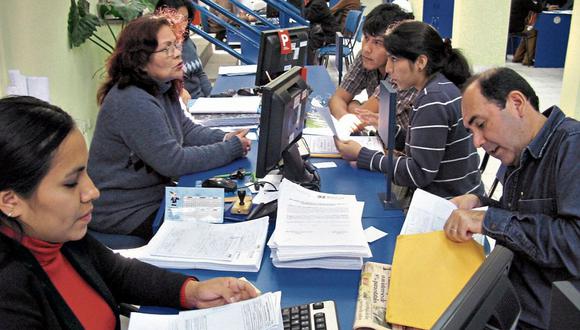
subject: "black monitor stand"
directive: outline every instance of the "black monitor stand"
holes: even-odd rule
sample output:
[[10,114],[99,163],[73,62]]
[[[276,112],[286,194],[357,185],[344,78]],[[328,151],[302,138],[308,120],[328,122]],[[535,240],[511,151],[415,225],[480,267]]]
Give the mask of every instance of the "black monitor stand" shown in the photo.
[[392,187],[391,185],[393,173],[393,152],[395,145],[395,138],[396,124],[395,117],[397,101],[397,96],[396,92],[387,80],[383,80],[380,84],[379,120],[379,124],[378,133],[386,148],[387,164],[387,170],[385,174],[386,188],[384,193],[379,193],[379,198],[381,201],[385,210],[392,209],[401,209],[401,206],[395,195],[392,191]]
[[313,190],[319,190],[320,184],[320,177],[315,167],[307,160],[302,159],[296,143],[294,143],[286,150],[282,152],[282,157],[284,165],[282,172],[284,178]]

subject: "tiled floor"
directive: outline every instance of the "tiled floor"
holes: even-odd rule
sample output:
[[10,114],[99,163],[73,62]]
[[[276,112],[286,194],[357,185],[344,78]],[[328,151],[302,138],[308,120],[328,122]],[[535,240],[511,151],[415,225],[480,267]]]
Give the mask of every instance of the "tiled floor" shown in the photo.
[[[540,109],[543,110],[553,105],[559,105],[562,85],[563,68],[541,68],[527,67],[520,64],[512,63],[508,58],[506,65],[521,74],[532,86],[536,92],[540,100]],[[206,65],[205,71],[213,82],[217,76],[218,69],[220,65],[237,65],[237,60],[224,51],[214,51],[214,54]],[[490,159],[483,175],[483,181],[488,192],[493,181],[500,163],[497,159],[491,158]],[[338,78],[338,74],[333,64],[332,59],[328,66],[328,71],[333,82],[337,84]],[[501,196],[501,186],[495,190],[494,197]],[[480,150],[480,156],[483,156],[483,150]]]

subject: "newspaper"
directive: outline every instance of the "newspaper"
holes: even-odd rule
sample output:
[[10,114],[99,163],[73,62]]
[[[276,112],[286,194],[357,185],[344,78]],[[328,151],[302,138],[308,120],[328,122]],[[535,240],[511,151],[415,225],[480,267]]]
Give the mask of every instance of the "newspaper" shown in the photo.
[[353,329],[358,330],[364,330],[368,329],[379,330],[404,330],[413,329],[404,326],[386,323],[386,310],[388,295],[388,290],[391,273],[391,265],[372,262],[366,262],[363,266],[361,276],[355,314]]

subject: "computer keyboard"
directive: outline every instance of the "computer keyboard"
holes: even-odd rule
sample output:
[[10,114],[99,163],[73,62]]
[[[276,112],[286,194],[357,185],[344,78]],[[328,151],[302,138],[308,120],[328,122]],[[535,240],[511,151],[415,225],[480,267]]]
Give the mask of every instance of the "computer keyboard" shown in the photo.
[[320,330],[324,329],[329,330],[337,330],[339,329],[335,303],[329,300],[330,301],[325,301],[301,305],[294,306],[286,308],[282,308],[282,313],[284,328],[284,330]]

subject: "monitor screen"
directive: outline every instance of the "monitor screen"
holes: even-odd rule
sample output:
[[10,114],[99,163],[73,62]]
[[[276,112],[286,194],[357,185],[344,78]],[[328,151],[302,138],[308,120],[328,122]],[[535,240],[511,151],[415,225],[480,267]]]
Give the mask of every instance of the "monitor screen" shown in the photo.
[[301,67],[294,67],[262,88],[262,102],[260,120],[258,151],[256,170],[256,177],[262,178],[278,166],[281,160],[283,164],[282,170],[284,177],[296,182],[304,182],[312,179],[305,171],[305,166],[299,153],[296,143],[301,137],[306,117],[306,103],[310,90],[308,86],[301,76]]
[[305,65],[306,60],[308,33],[308,27],[293,27],[293,28],[262,31],[261,36],[259,53],[257,63],[257,70],[255,83],[257,87],[265,85],[293,67]]
[[497,244],[492,252],[437,321],[432,329],[482,329],[486,328],[499,329],[510,329],[515,328],[521,311],[521,307],[516,293],[508,277],[509,270],[513,256],[513,252]]

